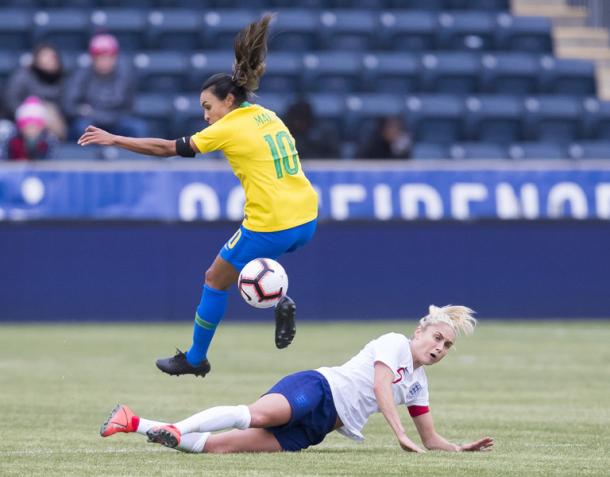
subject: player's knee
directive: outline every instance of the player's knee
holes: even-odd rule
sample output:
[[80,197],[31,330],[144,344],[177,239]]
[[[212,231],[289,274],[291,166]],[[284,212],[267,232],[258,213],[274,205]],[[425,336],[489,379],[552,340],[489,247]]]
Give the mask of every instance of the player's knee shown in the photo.
[[268,427],[272,425],[271,421],[271,417],[268,412],[251,407],[250,408],[250,427],[255,428],[263,428]]
[[204,448],[204,452],[207,453],[220,454],[236,452],[237,450],[235,446],[227,439],[222,435],[218,435],[214,436],[210,436],[207,441]]

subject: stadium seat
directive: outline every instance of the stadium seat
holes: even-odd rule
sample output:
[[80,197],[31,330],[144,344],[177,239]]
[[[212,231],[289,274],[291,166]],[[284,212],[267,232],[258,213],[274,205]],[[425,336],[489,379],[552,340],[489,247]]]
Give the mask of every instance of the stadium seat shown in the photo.
[[562,59],[549,56],[545,56],[541,59],[540,94],[552,94],[586,96],[594,96],[596,92],[595,67],[593,63],[589,61],[570,59]]
[[142,10],[123,8],[114,8],[116,9],[96,10],[91,15],[92,28],[94,32],[101,32],[114,34],[119,42],[122,51],[134,51],[142,49],[145,45],[145,33],[147,26],[147,20],[146,15]]
[[467,50],[480,51],[493,49],[494,41],[494,34],[496,27],[496,16],[488,13],[472,11],[465,12],[443,13],[439,16],[439,23],[441,27],[439,31],[437,49],[456,50]]
[[364,130],[369,130],[376,119],[384,117],[393,116],[404,117],[405,109],[405,104],[396,94],[388,93],[384,94],[364,94],[348,96],[346,100],[345,127],[346,138],[349,140],[356,140],[362,136]]
[[147,121],[151,137],[172,138],[172,132],[168,126],[168,117],[170,117],[172,109],[171,96],[161,93],[151,93],[149,94],[138,94],[135,99],[134,104],[134,113],[139,117]]
[[333,9],[346,9],[350,8],[359,9],[365,9],[378,10],[383,8],[387,6],[390,2],[385,0],[327,0],[323,3],[325,7]]
[[444,144],[456,142],[463,136],[462,119],[464,112],[464,103],[459,97],[452,95],[424,95],[420,96],[408,96],[406,118],[409,130],[413,133],[415,141],[436,142]]
[[32,28],[32,15],[25,10],[19,9],[3,9],[0,9],[0,50],[8,50],[14,52],[30,49],[32,45],[31,40],[30,32]]
[[113,161],[116,160],[124,160],[136,161],[147,160],[157,160],[161,159],[158,157],[141,154],[125,149],[113,146],[100,147],[100,151],[101,159]]
[[362,10],[336,10],[332,11],[326,11],[321,14],[320,47],[323,49],[351,51],[365,51],[371,48],[373,36],[377,28],[378,15],[372,15],[370,11]]
[[584,141],[576,143],[570,145],[568,149],[569,157],[572,159],[600,159],[606,160],[610,159],[610,141]]
[[449,5],[446,9],[467,10],[473,10],[497,12],[503,11],[505,12],[510,9],[510,0],[448,0]]
[[148,16],[147,47],[155,49],[168,49],[186,52],[201,49],[201,41],[200,37],[203,26],[203,13],[198,14],[194,14],[192,10],[182,9],[165,9],[159,10],[151,11]]
[[313,9],[317,9],[330,6],[328,0],[270,0],[269,3],[273,8],[296,8]]
[[15,70],[19,64],[19,56],[13,52],[0,50],[0,91],[4,94],[7,81],[10,76]]
[[551,31],[551,20],[545,17],[527,17],[513,16],[506,13],[503,13],[498,16],[498,23],[495,30],[496,34],[495,37],[496,49],[501,50],[508,50],[535,53],[533,52],[551,52],[552,48]]
[[100,146],[90,146],[84,147],[72,142],[59,143],[59,145],[55,157],[58,160],[97,160],[102,158]]
[[455,52],[457,53],[449,53],[427,54],[422,57],[422,91],[440,93],[465,94],[472,93],[478,91],[481,66],[480,56],[472,54]]
[[297,93],[302,90],[301,79],[303,71],[303,58],[301,54],[297,54],[280,51],[269,53],[266,62],[266,71],[260,83],[259,92],[290,93]]
[[400,94],[405,94],[420,91],[420,66],[419,55],[400,52],[389,53],[385,52],[366,54],[363,59],[363,69],[361,74],[363,90],[369,92],[382,92]]
[[356,91],[359,85],[360,73],[362,66],[361,56],[353,53],[347,53],[339,51],[331,51],[329,52],[309,53],[304,56],[304,86],[307,91],[312,92],[328,92],[343,93],[351,91]]
[[475,160],[486,160],[509,159],[508,151],[502,146],[496,143],[482,142],[462,142],[451,145],[449,149],[449,155],[452,159],[459,160],[466,160],[470,159]]
[[525,53],[499,53],[497,54],[487,54],[483,56],[482,61],[483,68],[481,74],[482,92],[500,94],[523,95],[537,94],[538,77],[538,73],[540,66],[537,56]]
[[166,51],[151,51],[144,53],[139,53],[135,55],[133,60],[139,80],[138,85],[139,90],[145,92],[162,92],[168,94],[187,90],[187,74],[190,66],[187,54],[178,52]]
[[199,92],[202,86],[208,77],[217,73],[231,73],[234,60],[234,53],[230,50],[207,53],[197,53],[191,56],[191,62],[190,69],[188,73],[188,86],[189,90]]
[[312,50],[318,48],[318,37],[320,26],[320,17],[318,13],[308,10],[292,8],[278,11],[278,15],[272,23],[269,39],[269,46],[271,50],[278,50],[294,52],[299,52]]
[[516,160],[549,160],[566,159],[568,158],[566,149],[560,145],[554,142],[524,142],[512,144],[508,149],[510,158]]
[[448,159],[449,155],[448,156],[447,146],[436,143],[424,142],[416,142],[413,146],[411,153],[411,159],[416,160],[443,160]]
[[336,94],[321,93],[308,95],[305,99],[309,101],[313,109],[317,124],[325,128],[331,128],[338,132],[337,136],[342,136],[344,131],[344,117],[346,109],[346,101],[344,96]]
[[86,50],[91,34],[89,17],[83,10],[75,9],[50,9],[46,11],[39,11],[34,14],[34,22],[33,41],[36,43],[43,41],[50,41],[61,50],[67,50],[71,51]]
[[171,123],[171,137],[178,137],[191,135],[203,129],[207,124],[204,119],[203,111],[199,102],[198,95],[179,95],[174,97],[172,102]]
[[518,141],[522,138],[522,120],[524,109],[523,101],[514,96],[479,96],[466,99],[467,115],[465,120],[466,136],[473,141],[493,142],[503,144]]
[[438,22],[438,16],[430,12],[420,11],[410,11],[397,10],[383,12],[380,17],[380,25],[378,33],[378,48],[397,51],[408,52],[431,50],[435,49],[436,31],[439,27]]
[[533,98],[526,98],[525,103],[525,114],[526,139],[530,140],[565,143],[577,140],[582,137],[583,131],[581,116],[583,112],[581,101],[574,97],[560,96],[540,96]]
[[582,120],[584,127],[584,137],[590,140],[605,141],[610,141],[610,102],[606,101],[600,101],[595,98],[586,98],[583,102],[583,116]]
[[202,28],[202,33],[203,47],[204,51],[211,49],[225,49],[232,48],[236,34],[243,29],[244,26],[259,18],[259,14],[256,11],[231,9],[225,9],[221,10],[212,10],[204,13],[204,24]]
[[283,94],[262,93],[253,101],[270,110],[275,112],[278,116],[282,117],[285,113],[290,103],[290,99],[287,95]]

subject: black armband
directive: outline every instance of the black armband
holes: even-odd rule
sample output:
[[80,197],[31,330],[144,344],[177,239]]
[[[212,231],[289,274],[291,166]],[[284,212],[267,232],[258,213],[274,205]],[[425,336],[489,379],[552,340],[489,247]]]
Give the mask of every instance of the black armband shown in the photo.
[[184,137],[176,139],[176,151],[179,156],[186,157],[195,157],[196,153],[193,150],[190,144],[190,138]]

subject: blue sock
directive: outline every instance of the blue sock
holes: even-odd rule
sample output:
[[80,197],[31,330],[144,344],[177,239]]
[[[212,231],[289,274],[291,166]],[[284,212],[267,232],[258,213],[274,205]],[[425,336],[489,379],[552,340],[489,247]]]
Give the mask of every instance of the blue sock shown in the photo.
[[199,365],[206,357],[209,346],[212,340],[217,326],[223,318],[227,306],[228,298],[228,292],[214,289],[204,284],[201,300],[196,312],[193,335],[193,342],[191,347],[186,354],[188,363],[194,366]]

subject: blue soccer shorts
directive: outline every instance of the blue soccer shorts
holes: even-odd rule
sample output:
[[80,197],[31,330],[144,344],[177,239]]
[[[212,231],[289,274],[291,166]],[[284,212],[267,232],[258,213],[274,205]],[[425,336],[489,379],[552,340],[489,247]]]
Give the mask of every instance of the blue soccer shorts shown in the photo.
[[337,419],[337,414],[329,384],[322,374],[316,371],[303,371],[288,376],[282,379],[271,388],[266,394],[279,393],[287,398],[292,410],[291,420],[285,425],[265,428],[275,436],[283,450],[292,452],[299,451],[313,445],[319,444],[334,429]]
[[276,232],[256,232],[249,230],[242,226],[223,246],[219,253],[222,258],[233,265],[240,272],[248,262],[257,258],[269,258],[275,260],[285,253],[294,251],[308,243],[314,235],[317,225],[317,219],[299,226]]

